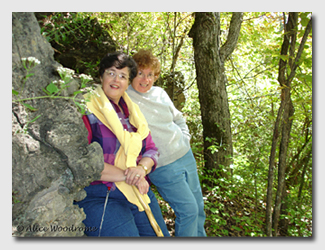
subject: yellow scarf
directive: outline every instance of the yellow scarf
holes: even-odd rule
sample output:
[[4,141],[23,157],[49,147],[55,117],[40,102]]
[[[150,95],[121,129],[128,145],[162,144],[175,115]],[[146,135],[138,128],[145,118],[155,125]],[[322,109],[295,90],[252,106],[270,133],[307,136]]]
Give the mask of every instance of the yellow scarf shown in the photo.
[[[124,130],[123,126],[118,117],[117,113],[108,99],[101,86],[96,89],[94,94],[86,94],[85,98],[90,100],[90,102],[86,102],[89,110],[109,129],[114,133],[121,145],[115,157],[114,165],[125,171],[129,167],[133,167],[137,166],[136,160],[142,148],[142,140],[148,136],[149,130],[147,122],[137,104],[133,103],[125,91],[122,96],[127,105],[129,112],[129,120],[131,124],[137,128],[137,132],[129,132]],[[147,204],[150,204],[150,199],[147,194],[144,195],[140,194],[137,188],[133,189],[131,185],[125,183],[125,181],[115,183],[117,187],[125,196],[129,202],[138,206],[139,212],[144,210],[135,193],[136,192],[141,196],[143,201]]]

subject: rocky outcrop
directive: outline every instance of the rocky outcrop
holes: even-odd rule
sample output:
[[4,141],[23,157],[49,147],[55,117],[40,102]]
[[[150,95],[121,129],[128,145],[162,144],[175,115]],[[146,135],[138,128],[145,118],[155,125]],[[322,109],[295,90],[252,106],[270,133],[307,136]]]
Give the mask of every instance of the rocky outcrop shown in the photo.
[[[26,236],[67,237],[83,236],[86,229],[82,222],[85,218],[83,210],[73,204],[73,200],[82,200],[85,196],[83,188],[93,181],[98,179],[103,168],[103,156],[101,147],[96,143],[88,145],[87,136],[87,131],[75,104],[69,98],[38,98],[46,95],[43,90],[52,82],[60,79],[56,71],[60,64],[55,61],[53,57],[54,52],[51,46],[40,34],[40,28],[33,13],[12,13],[12,86],[13,90],[12,103],[12,196],[13,200],[12,211],[13,236]],[[21,60],[31,56],[37,58],[41,63],[34,67],[32,71],[27,72]],[[79,82],[75,79],[67,90],[61,93],[61,97],[69,97],[79,86]],[[31,98],[32,99],[17,103],[17,99]],[[28,107],[32,107],[36,109],[32,112]]]

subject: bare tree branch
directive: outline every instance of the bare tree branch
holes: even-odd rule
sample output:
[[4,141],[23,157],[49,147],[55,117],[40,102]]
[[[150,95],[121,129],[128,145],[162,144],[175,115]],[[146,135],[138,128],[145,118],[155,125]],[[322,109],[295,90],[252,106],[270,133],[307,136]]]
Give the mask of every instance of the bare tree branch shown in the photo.
[[234,12],[230,23],[229,31],[228,35],[227,40],[223,46],[221,47],[220,52],[221,61],[224,61],[234,50],[236,46],[240,32],[241,25],[243,17],[243,12]]
[[306,29],[303,37],[298,50],[295,60],[292,66],[290,75],[288,79],[289,79],[289,82],[295,75],[296,69],[298,65],[298,63],[301,57],[302,51],[303,53],[304,46],[307,40],[309,34],[312,28],[312,18],[311,18],[308,23],[306,27]]

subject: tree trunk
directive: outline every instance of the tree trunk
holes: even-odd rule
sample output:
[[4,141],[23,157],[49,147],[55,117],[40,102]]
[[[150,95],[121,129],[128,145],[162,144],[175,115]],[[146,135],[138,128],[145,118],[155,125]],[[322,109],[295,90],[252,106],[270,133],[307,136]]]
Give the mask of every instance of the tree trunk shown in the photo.
[[293,116],[294,110],[290,94],[291,88],[291,83],[293,79],[308,35],[311,30],[312,23],[311,19],[307,26],[298,50],[296,54],[295,54],[298,19],[298,13],[294,12],[290,12],[287,23],[285,25],[285,30],[284,38],[281,50],[281,56],[285,57],[289,54],[289,59],[287,60],[280,59],[279,64],[279,69],[278,80],[282,89],[281,94],[281,102],[275,125],[269,162],[269,171],[267,197],[266,220],[266,233],[270,238],[272,235],[272,215],[271,211],[272,205],[273,175],[273,171],[275,164],[275,155],[279,133],[280,122],[282,122],[282,130],[279,154],[278,175],[278,187],[273,217],[274,234],[277,235],[278,222],[281,209],[281,206],[285,184],[286,162],[287,152],[291,128],[293,120],[289,118]]
[[278,187],[277,191],[273,219],[274,217],[274,224],[273,226],[275,234],[276,234],[278,227],[279,216],[280,214],[283,194],[285,193],[285,180],[286,160],[287,152],[289,141],[292,124],[292,119],[289,118],[294,115],[294,108],[291,99],[289,90],[288,96],[289,95],[286,105],[285,110],[283,116],[283,121],[284,123],[282,129],[282,138],[280,146],[279,158],[278,175]]
[[238,40],[243,13],[233,13],[227,40],[221,48],[219,43],[220,39],[220,13],[195,13],[195,21],[189,33],[189,37],[193,38],[194,54],[197,78],[197,84],[199,92],[199,99],[201,107],[201,112],[203,129],[205,170],[206,171],[227,169],[232,161],[233,150],[231,129],[230,122],[230,116],[226,86],[227,79],[225,74],[224,63],[226,59],[234,50]]

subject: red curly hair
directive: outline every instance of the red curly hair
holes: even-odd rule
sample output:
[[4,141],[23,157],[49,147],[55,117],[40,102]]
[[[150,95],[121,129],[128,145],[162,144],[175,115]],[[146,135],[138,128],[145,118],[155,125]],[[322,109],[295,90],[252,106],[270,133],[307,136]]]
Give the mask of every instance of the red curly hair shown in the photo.
[[153,55],[151,50],[140,49],[137,53],[133,55],[133,59],[134,59],[138,66],[138,69],[142,69],[151,68],[154,72],[154,73],[156,80],[159,76],[161,71],[161,65],[158,59],[158,58]]

